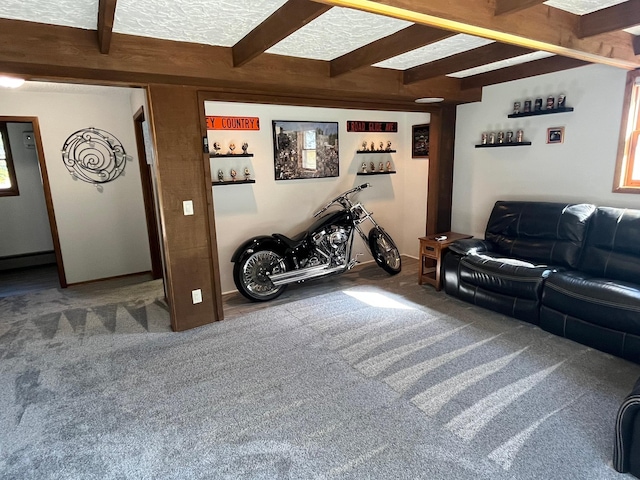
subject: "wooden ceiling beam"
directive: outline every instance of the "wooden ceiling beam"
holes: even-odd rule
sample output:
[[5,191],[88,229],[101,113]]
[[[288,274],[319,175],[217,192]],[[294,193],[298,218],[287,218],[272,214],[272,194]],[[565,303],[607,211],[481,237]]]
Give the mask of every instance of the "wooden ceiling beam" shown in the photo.
[[634,36],[632,41],[635,54],[638,55],[640,55],[640,36]]
[[497,43],[498,42],[477,48],[405,70],[403,77],[403,83],[406,85],[420,81],[460,71],[530,53],[532,50],[512,45]]
[[409,86],[402,85],[402,72],[372,67],[364,67],[347,75],[336,78],[329,78],[329,62],[267,54],[261,55],[252,61],[250,68],[233,68],[231,48],[126,35],[113,33],[110,55],[101,55],[96,47],[94,31],[75,28],[4,19],[0,19],[0,73],[27,75],[29,79],[41,79],[96,83],[140,85],[158,83],[228,89],[233,88],[300,98],[315,98],[317,104],[338,103],[342,102],[346,105],[385,105],[385,109],[413,111],[424,108],[413,100],[424,96],[443,97],[449,102],[460,103],[476,101],[480,98],[480,89],[460,91],[460,80],[446,77],[437,78]]
[[558,56],[553,56],[505,68],[467,77],[462,79],[462,89],[473,89],[495,84],[516,80],[588,65],[590,63],[580,60]]
[[108,54],[110,50],[115,14],[117,0],[99,0],[97,29],[99,49],[102,54]]
[[369,66],[387,59],[450,37],[455,33],[422,25],[412,25],[393,34],[373,42],[335,59],[330,62],[330,76],[335,77],[365,66]]
[[264,52],[291,34],[330,9],[332,7],[304,0],[288,0],[287,2],[232,47],[234,67],[240,67]]
[[543,4],[507,15],[495,16],[495,2],[485,0],[466,0],[462,2],[453,2],[449,0],[431,0],[427,2],[423,0],[312,0],[320,3],[349,8],[400,19],[415,23],[482,37],[535,50],[540,50],[593,63],[600,63],[620,68],[633,69],[640,67],[640,58],[637,58],[633,50],[631,35],[625,32],[613,32],[601,35],[596,38],[577,38],[581,17]]
[[628,1],[584,15],[580,17],[580,26],[578,34],[578,38],[584,38],[624,29],[640,24],[640,0],[628,0]]
[[494,12],[496,16],[514,13],[543,3],[546,0],[496,0],[496,4]]

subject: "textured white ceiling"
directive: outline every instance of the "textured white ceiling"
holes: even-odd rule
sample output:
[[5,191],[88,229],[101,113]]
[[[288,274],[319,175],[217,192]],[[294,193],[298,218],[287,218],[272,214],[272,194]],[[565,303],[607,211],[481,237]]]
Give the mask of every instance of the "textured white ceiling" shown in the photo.
[[553,56],[554,54],[542,51],[538,51],[527,54],[496,62],[465,70],[449,74],[448,76],[458,78],[462,78],[499,69],[548,57]]
[[458,34],[427,46],[419,48],[398,56],[386,60],[373,65],[379,67],[403,70],[411,68],[415,66],[430,62],[492,43],[494,41],[465,34]]
[[334,7],[326,13],[317,18],[271,48],[266,52],[276,54],[321,60],[331,60],[367,44],[396,32],[413,24],[412,23],[391,18],[350,9]]
[[81,28],[86,29],[97,29],[98,0],[0,0],[0,18],[5,18]]
[[584,15],[614,5],[622,3],[626,0],[550,0],[543,3],[549,6],[564,10],[577,15]]
[[113,32],[172,40],[223,46],[232,46],[286,2],[286,0],[118,0]]

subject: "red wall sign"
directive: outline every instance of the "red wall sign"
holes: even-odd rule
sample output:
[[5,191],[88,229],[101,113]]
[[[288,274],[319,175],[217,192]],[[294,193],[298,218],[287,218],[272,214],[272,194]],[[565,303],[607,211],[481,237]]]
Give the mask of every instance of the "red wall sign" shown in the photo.
[[398,122],[382,122],[360,121],[347,121],[347,132],[370,132],[393,133],[398,133]]
[[260,130],[259,119],[258,117],[242,117],[220,116],[206,116],[207,130]]

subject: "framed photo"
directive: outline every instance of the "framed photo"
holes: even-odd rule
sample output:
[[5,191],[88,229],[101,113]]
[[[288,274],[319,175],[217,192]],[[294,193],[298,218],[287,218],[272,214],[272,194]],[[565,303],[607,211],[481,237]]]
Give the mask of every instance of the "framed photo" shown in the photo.
[[430,124],[412,125],[412,158],[429,158],[429,136]]
[[275,180],[286,180],[312,178],[339,177],[339,159],[338,122],[286,121],[273,121],[274,157]]
[[552,144],[563,143],[564,139],[564,127],[552,127],[547,129],[547,144]]

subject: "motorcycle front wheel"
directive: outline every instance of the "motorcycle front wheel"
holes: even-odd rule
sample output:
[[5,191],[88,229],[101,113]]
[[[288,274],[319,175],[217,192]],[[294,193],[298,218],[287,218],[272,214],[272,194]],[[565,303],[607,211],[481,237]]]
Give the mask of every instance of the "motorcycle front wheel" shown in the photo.
[[389,234],[380,227],[373,227],[369,233],[369,243],[372,255],[377,264],[388,273],[392,275],[398,274],[401,270],[401,258],[398,249]]
[[287,285],[275,286],[272,282],[267,274],[286,272],[286,267],[283,258],[277,253],[268,249],[258,250],[247,256],[240,256],[241,260],[235,262],[233,276],[235,285],[240,293],[247,298],[253,301],[266,301],[274,299],[283,293]]

